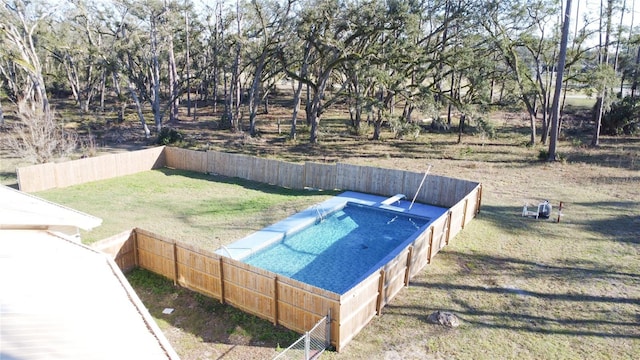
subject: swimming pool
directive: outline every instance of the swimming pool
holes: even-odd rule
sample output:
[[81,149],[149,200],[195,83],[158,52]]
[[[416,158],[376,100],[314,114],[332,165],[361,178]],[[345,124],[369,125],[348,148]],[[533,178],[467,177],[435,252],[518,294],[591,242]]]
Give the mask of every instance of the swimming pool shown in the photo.
[[418,235],[422,232],[429,222],[429,218],[399,213],[374,207],[347,202],[343,207],[326,216],[320,212],[315,223],[286,235],[279,241],[243,259],[245,263],[339,294],[343,294],[382,265],[388,257],[393,257]]

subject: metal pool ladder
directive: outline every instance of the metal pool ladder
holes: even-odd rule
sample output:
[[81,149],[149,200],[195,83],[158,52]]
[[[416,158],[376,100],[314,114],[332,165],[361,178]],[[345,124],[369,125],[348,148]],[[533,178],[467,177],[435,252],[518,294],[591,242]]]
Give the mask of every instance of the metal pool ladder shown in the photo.
[[225,245],[221,245],[221,248],[228,254],[230,258],[235,260],[234,256],[233,256],[229,250]]

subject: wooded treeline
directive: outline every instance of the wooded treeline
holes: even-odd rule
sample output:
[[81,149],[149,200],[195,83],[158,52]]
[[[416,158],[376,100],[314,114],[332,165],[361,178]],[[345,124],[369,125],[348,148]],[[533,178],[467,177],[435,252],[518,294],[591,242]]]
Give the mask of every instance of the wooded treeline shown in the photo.
[[[397,135],[414,130],[417,122],[416,111],[446,127],[464,126],[464,121],[480,121],[488,106],[523,107],[527,112],[531,130],[530,143],[548,141],[564,2],[549,0],[429,0],[246,0],[199,2],[188,0],[65,0],[52,5],[43,0],[5,0],[0,11],[0,72],[4,96],[25,112],[54,120],[49,107],[49,96],[72,96],[81,112],[104,112],[107,99],[116,99],[120,122],[128,106],[135,104],[141,126],[147,136],[169,124],[180,121],[178,107],[186,107],[188,116],[196,116],[198,103],[207,102],[222,112],[221,124],[230,130],[256,133],[256,115],[268,111],[268,100],[278,84],[290,86],[293,94],[290,136],[295,139],[297,121],[306,121],[310,129],[310,143],[318,142],[318,127],[325,111],[336,103],[347,104],[352,127],[359,132],[365,121],[374,126],[373,139],[378,139],[383,125],[389,125]],[[634,1],[602,0],[598,9],[585,9],[585,1],[574,0],[566,61],[562,105],[567,92],[597,95],[601,115],[620,92],[636,95],[640,55],[639,38],[633,27]],[[152,109],[153,125],[150,129],[142,109]],[[593,140],[597,146],[598,125]],[[303,109],[306,118],[298,119]]]

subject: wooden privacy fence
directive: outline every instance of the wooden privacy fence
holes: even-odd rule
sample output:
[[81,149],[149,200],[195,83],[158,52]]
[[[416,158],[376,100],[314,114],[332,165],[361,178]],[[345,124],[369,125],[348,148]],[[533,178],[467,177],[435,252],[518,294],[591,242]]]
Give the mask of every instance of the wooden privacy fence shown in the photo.
[[[235,177],[295,189],[311,188],[332,190],[339,189],[356,191],[386,196],[390,196],[400,193],[412,196],[420,186],[424,174],[410,171],[344,164],[325,164],[309,162],[300,164],[239,154],[234,154],[212,151],[207,152],[162,146],[138,151],[113,154],[59,163],[49,163],[18,168],[17,173],[20,190],[27,192],[34,192],[111,178],[164,167]],[[457,203],[480,184],[476,182],[429,174],[415,199],[419,202],[444,207],[450,207]],[[479,198],[466,206],[479,208]]]
[[165,167],[165,146],[131,152],[125,152],[81,159],[59,163],[49,163],[18,168],[16,171],[20,190],[26,192],[34,192],[57,188],[61,188],[93,181],[102,180],[136,173],[153,169]]
[[475,215],[477,209],[469,204],[477,204],[482,189],[478,186],[433,222],[405,248],[394,257],[353,288],[341,295],[303,283],[185,243],[177,241],[137,228],[96,243],[94,247],[113,256],[116,263],[125,271],[140,267],[169,278],[176,284],[219,300],[246,312],[301,333],[307,331],[330,311],[332,315],[331,330],[331,344],[340,352],[366,325],[375,316],[381,314],[383,309],[434,257]]

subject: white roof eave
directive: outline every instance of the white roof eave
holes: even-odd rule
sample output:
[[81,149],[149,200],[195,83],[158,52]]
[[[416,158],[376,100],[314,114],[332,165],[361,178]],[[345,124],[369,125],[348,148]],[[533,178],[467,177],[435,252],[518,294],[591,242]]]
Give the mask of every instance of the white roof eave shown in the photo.
[[102,219],[81,212],[40,198],[11,188],[6,186],[0,185],[0,228],[31,227],[64,226],[73,226],[88,231],[102,224]]

